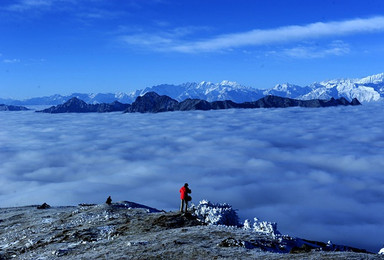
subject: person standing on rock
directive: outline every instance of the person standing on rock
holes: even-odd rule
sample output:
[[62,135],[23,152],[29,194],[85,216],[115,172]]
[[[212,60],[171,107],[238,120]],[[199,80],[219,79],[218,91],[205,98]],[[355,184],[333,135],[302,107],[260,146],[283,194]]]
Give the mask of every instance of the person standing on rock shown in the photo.
[[[188,183],[185,183],[183,187],[180,189],[180,193],[181,203],[180,212],[184,212],[187,213],[188,206],[188,202],[191,201],[192,197],[188,195],[192,192],[191,191],[188,186]],[[185,210],[184,208],[185,206]]]
[[111,205],[112,203],[112,201],[111,196],[109,196],[106,201],[107,206],[108,205]]

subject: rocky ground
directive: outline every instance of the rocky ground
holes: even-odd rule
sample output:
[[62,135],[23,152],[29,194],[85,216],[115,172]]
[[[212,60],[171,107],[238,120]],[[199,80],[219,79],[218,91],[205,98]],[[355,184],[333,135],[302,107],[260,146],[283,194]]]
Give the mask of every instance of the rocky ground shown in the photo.
[[[199,220],[193,214],[181,214],[177,212],[162,212],[152,208],[130,202],[121,202],[110,205],[80,205],[76,207],[55,207],[44,209],[39,209],[35,206],[8,208],[0,209],[0,259],[154,259],[384,259],[384,255],[373,254],[349,247],[332,246],[319,242],[311,241],[268,233],[259,232],[221,225],[209,225]],[[345,248],[346,252],[339,252]]]

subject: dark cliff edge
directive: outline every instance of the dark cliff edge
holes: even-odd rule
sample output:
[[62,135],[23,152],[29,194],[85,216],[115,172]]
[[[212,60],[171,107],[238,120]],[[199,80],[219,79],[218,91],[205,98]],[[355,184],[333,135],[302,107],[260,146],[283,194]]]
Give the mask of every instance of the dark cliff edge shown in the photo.
[[0,104],[0,111],[24,111],[29,110],[29,109],[23,106],[18,106],[10,105]]
[[325,100],[313,99],[315,100],[299,100],[281,97],[270,95],[253,102],[236,103],[230,100],[209,102],[204,100],[196,99],[187,99],[181,102],[179,102],[165,95],[161,96],[154,92],[149,92],[135,100],[129,108],[124,111],[126,113],[132,113],[136,112],[145,113],[154,113],[170,111],[208,110],[213,110],[237,108],[275,108],[298,107],[308,107],[312,108],[338,106],[350,106],[362,105],[356,98],[350,102],[344,98]]
[[125,111],[131,105],[121,103],[117,101],[107,104],[108,103],[94,104],[89,104],[75,97],[69,100],[63,104],[55,106],[42,110],[35,112],[50,113],[84,113],[97,112],[101,113],[108,112],[112,112]]

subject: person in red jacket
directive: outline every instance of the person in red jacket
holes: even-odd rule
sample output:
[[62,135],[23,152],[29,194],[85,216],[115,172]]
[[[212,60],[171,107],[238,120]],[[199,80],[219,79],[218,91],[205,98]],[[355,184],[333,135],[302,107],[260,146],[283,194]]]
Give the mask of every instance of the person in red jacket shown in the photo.
[[[191,191],[188,186],[188,183],[185,183],[183,187],[180,190],[180,194],[181,204],[180,211],[183,212],[187,213],[188,206],[188,202],[191,201],[192,197],[187,194],[191,193]],[[184,207],[185,205],[185,209],[184,211]]]

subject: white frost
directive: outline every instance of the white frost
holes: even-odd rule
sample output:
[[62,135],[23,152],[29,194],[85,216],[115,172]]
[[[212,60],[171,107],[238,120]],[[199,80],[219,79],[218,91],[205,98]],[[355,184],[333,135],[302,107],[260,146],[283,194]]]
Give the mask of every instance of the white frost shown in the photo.
[[277,223],[273,222],[263,221],[259,221],[255,216],[253,224],[247,218],[244,222],[243,225],[243,229],[248,230],[250,230],[252,225],[252,230],[255,232],[264,233],[274,235],[279,235],[280,233],[277,229]]
[[192,206],[195,215],[201,220],[206,223],[210,225],[217,225],[236,226],[240,225],[238,216],[236,212],[230,205],[225,203],[221,204],[217,203],[212,203],[206,200],[201,200],[197,206],[193,205]]

